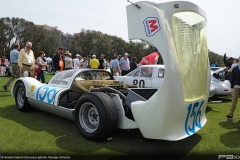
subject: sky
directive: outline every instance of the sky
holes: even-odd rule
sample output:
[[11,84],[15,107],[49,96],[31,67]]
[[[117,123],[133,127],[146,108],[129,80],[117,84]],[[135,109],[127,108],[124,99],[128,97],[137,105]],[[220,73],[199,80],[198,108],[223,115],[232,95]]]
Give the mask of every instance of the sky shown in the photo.
[[[127,0],[0,0],[0,17],[15,17],[22,18],[35,24],[42,25],[46,24],[50,26],[55,27],[63,32],[72,34],[80,32],[82,28],[86,29],[99,31],[111,35],[115,35],[122,38],[127,41],[128,41],[126,6],[130,4]],[[199,6],[207,14],[208,26],[208,48],[212,51],[221,55],[225,53],[229,56],[238,58],[240,55],[240,23],[239,19],[240,11],[240,0],[191,0],[191,2]],[[157,0],[151,0],[151,2],[160,3],[168,2],[169,1]],[[132,2],[137,2],[136,0],[132,0]]]

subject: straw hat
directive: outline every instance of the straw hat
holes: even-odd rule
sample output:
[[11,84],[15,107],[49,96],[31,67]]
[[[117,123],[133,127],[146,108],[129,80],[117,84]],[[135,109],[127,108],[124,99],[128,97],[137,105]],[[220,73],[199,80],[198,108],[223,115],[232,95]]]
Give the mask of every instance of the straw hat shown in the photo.
[[65,51],[64,55],[68,55],[71,56],[71,53],[69,51]]

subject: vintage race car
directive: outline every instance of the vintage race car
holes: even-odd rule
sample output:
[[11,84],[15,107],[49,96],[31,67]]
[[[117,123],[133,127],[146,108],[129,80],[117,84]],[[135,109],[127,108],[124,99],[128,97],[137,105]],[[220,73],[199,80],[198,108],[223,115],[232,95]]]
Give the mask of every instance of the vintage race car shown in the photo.
[[140,88],[154,88],[158,89],[161,86],[162,82],[163,82],[165,69],[163,65],[141,65],[140,67],[136,69],[124,76],[114,76],[115,79],[121,81],[123,81],[124,84],[129,85],[136,85]]
[[230,96],[232,93],[231,85],[229,80],[228,79],[227,80],[225,75],[226,73],[226,69],[224,68],[219,68],[218,70],[212,71],[211,72],[211,85],[215,87],[215,94],[212,96]]
[[[134,120],[128,105],[124,103],[126,100],[127,90],[123,88],[122,82],[115,80],[109,72],[104,70],[90,69],[74,69],[61,72],[56,75],[50,80],[48,84],[43,84],[31,77],[22,77],[17,80],[13,86],[11,92],[12,96],[15,98],[16,105],[19,110],[24,112],[29,110],[33,107],[76,121],[77,127],[82,135],[89,140],[98,141],[105,139],[111,136],[117,127],[125,129],[133,128],[137,128],[137,124]],[[131,100],[131,98],[127,100]]]
[[[163,77],[161,87],[157,88],[130,88],[131,86],[124,86],[122,81],[115,80],[110,73],[104,70],[93,70],[89,69],[69,70],[59,73],[52,78],[48,84],[43,84],[33,78],[27,77],[18,78],[12,88],[11,93],[15,99],[17,108],[21,111],[26,111],[33,107],[70,119],[75,121],[78,129],[83,136],[88,139],[94,141],[99,141],[111,137],[117,127],[121,129],[134,129],[138,128],[145,138],[167,140],[174,141],[189,137],[194,134],[206,124],[207,120],[205,114],[210,86],[211,75],[209,67],[207,37],[207,22],[206,15],[203,10],[193,3],[181,1],[177,1],[157,4],[145,1],[127,5],[128,34],[130,40],[137,39],[142,39],[158,49],[164,62],[164,71],[158,72],[158,76]],[[143,74],[148,75],[151,69],[146,69],[142,74],[139,70],[139,75]]]

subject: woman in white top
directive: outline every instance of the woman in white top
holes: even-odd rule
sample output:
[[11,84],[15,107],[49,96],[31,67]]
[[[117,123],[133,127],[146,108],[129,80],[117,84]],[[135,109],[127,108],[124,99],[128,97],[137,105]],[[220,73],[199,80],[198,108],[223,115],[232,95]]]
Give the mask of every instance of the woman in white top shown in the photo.
[[42,83],[46,83],[45,82],[44,70],[46,70],[47,62],[44,62],[42,58],[44,57],[44,53],[45,52],[41,51],[40,50],[39,55],[37,59],[37,64],[39,65],[40,69],[38,72],[37,76],[37,80],[40,81],[41,78]]
[[79,64],[80,66],[79,59],[80,55],[78,54],[77,54],[75,59],[73,59],[73,63],[74,67],[73,65],[74,69],[79,69]]
[[65,60],[64,58],[65,64],[65,69],[64,70],[74,69],[73,68],[73,61],[71,57],[71,53],[68,51],[67,50],[64,54],[65,56]]
[[83,57],[82,68],[87,68],[88,66],[88,60],[87,62],[86,57]]

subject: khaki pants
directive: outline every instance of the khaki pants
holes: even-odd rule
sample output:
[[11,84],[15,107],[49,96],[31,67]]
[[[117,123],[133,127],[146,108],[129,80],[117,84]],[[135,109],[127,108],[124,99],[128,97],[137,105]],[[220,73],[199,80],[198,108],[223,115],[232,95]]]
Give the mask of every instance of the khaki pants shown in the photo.
[[113,72],[113,75],[116,76],[117,76],[118,68],[112,68]]
[[232,102],[229,114],[231,116],[233,116],[234,111],[235,111],[238,99],[239,95],[240,88],[233,88],[232,101]]
[[24,77],[23,73],[26,71],[29,73],[28,77],[33,77],[34,73],[34,67],[30,67],[30,66],[23,65],[20,69],[20,77]]
[[19,78],[20,77],[19,73],[20,75],[20,70],[18,64],[11,64],[12,70],[12,75],[8,81],[4,86],[5,86],[9,87],[11,83],[15,78]]

